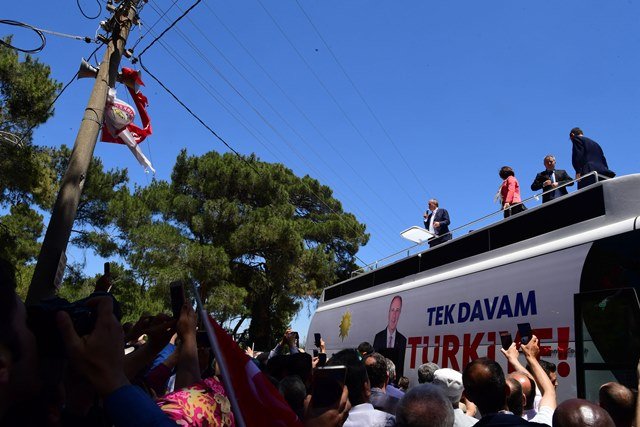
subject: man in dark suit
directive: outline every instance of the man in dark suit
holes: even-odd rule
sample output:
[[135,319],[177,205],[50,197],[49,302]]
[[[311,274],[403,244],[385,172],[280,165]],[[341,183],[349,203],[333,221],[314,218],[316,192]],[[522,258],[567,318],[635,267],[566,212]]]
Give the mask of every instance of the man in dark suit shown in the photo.
[[407,344],[406,338],[397,330],[397,326],[401,312],[402,306],[402,299],[400,295],[395,295],[392,300],[389,308],[388,319],[388,323],[386,328],[375,335],[373,347],[380,353],[392,360],[396,366],[396,378],[403,376],[403,371],[405,355]]
[[[608,168],[608,165],[602,149],[598,143],[584,136],[582,130],[577,127],[570,130],[570,138],[573,144],[572,153],[572,163],[576,173],[576,180],[589,173],[594,171],[601,175],[611,178],[615,177],[615,173]],[[595,176],[591,176],[578,182],[578,190],[596,182]]]
[[449,215],[446,209],[439,208],[439,202],[435,199],[430,199],[428,202],[428,211],[423,214],[425,228],[435,236],[428,241],[430,247],[438,245],[452,239],[452,237],[448,227],[450,223]]
[[545,192],[542,197],[544,203],[567,194],[568,192],[565,184],[572,185],[571,179],[565,170],[556,169],[555,167],[556,161],[554,155],[547,155],[544,159],[545,171],[538,173],[534,181],[531,186],[531,191],[537,191],[541,189]]

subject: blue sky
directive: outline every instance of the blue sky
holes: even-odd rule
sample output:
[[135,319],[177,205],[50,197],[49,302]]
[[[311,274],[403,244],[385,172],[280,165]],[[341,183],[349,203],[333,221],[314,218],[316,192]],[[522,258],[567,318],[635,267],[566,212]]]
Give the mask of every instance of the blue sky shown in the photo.
[[[638,150],[634,138],[638,133],[640,7],[637,1],[595,0],[538,1],[494,0],[376,2],[372,1],[242,0],[231,2],[203,0],[191,13],[142,56],[146,66],[240,154],[256,153],[264,161],[284,163],[298,175],[308,174],[330,186],[347,211],[354,213],[372,235],[369,244],[357,254],[367,264],[412,245],[398,234],[411,225],[420,225],[428,197],[436,197],[449,212],[455,228],[499,209],[492,199],[501,181],[496,173],[503,164],[513,166],[526,198],[534,194],[528,189],[546,154],[555,153],[558,167],[571,173],[569,130],[577,125],[603,146],[610,168],[620,175],[638,172]],[[150,76],[143,75],[154,133],[141,147],[156,169],[158,179],[168,179],[178,151],[186,147],[191,155],[227,149],[177,104]],[[83,18],[74,1],[25,0],[4,5],[4,17],[50,30],[93,37],[100,21]],[[73,144],[93,81],[87,79],[74,82],[56,104],[55,116],[35,133],[35,143],[47,145]],[[139,53],[172,21],[191,5],[190,1],[151,0],[141,11],[143,26],[133,30],[128,43]],[[65,83],[75,74],[81,58],[93,50],[95,45],[48,35],[46,48],[35,56],[51,65],[53,77]],[[146,185],[151,181],[125,147],[99,142],[94,153],[109,167],[127,167],[133,184]],[[34,46],[38,40],[25,30],[0,25],[0,37],[13,32],[17,46]],[[99,272],[103,263],[88,252],[88,273]],[[79,1],[88,15],[95,15],[99,4],[92,0]],[[305,311],[295,323],[304,332],[307,316]],[[118,89],[123,100],[130,101],[123,88]]]

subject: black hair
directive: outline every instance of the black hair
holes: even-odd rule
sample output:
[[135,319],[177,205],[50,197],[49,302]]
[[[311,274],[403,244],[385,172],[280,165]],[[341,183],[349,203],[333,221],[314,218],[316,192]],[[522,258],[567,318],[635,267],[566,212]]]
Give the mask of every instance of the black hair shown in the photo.
[[[557,368],[556,369],[556,365],[552,362],[547,361],[543,359],[539,359],[539,363],[542,368],[547,375],[549,377],[551,373],[555,373]],[[533,374],[533,370],[531,366],[527,364],[526,368],[529,373]]]
[[374,352],[374,348],[373,347],[370,343],[365,341],[365,342],[360,343],[357,348],[358,352],[363,356],[369,355],[370,354]]
[[575,136],[583,135],[583,131],[578,127],[573,127],[570,132],[570,137],[572,133]]
[[329,366],[336,366],[343,365],[347,367],[345,384],[349,392],[349,400],[352,406],[355,406],[363,403],[367,403],[366,397],[364,391],[365,385],[368,381],[367,371],[356,349],[344,349],[333,355],[326,364]]
[[510,176],[515,176],[515,174],[512,168],[508,166],[503,166],[499,171],[499,175],[502,179],[506,179]]
[[[386,358],[382,354],[378,353],[372,353],[365,358],[365,363],[367,374],[372,388],[373,387],[382,388],[387,380],[387,374],[388,374]],[[374,363],[366,363],[370,359],[374,359]]]

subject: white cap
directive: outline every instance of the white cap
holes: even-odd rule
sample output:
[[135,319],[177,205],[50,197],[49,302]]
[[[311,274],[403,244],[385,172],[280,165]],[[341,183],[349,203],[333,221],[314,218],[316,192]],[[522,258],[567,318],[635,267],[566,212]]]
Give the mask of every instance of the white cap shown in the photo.
[[458,403],[462,395],[464,389],[462,381],[462,374],[455,370],[448,368],[442,368],[435,371],[433,384],[435,384],[439,386],[452,403]]

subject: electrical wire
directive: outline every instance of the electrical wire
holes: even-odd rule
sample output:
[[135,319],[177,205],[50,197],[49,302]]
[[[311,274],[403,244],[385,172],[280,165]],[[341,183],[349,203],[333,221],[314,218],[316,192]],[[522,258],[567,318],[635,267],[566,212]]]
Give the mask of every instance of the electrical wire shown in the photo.
[[95,19],[99,17],[102,11],[102,7],[100,1],[96,0],[96,2],[98,5],[98,11],[96,15],[92,17],[89,17],[84,11],[80,3],[80,0],[76,0],[77,5],[80,12],[85,18],[91,20]]
[[[60,91],[52,101],[47,108],[47,111],[49,111],[66,90],[76,79],[78,75],[79,71],[77,71],[73,76],[63,87]],[[30,134],[37,125],[38,124],[33,124],[23,133],[20,139],[18,144],[22,145],[23,142]],[[98,47],[97,46],[89,56],[88,54],[88,59],[95,55],[98,50],[105,44],[101,43]]]
[[[191,115],[213,135],[251,167],[256,173],[260,174],[256,167],[249,162],[234,149],[208,125],[197,115],[165,85],[147,68],[144,65],[142,61],[142,55],[182,19],[196,6],[202,1],[198,0],[186,10],[186,11],[175,20],[142,51],[138,56],[138,60],[142,69],[148,74],[187,111]],[[335,214],[338,214],[308,186],[307,187],[311,194],[315,196],[318,201],[326,206],[329,210]],[[354,253],[354,258],[355,258],[366,265],[367,264]]]
[[389,169],[386,163],[372,146],[369,141],[355,124],[335,97],[305,58],[296,47],[277,21],[264,5],[261,0],[257,0],[258,3],[269,17],[281,34],[289,44],[309,70],[330,98],[338,108],[346,120],[352,127],[369,148],[372,153],[395,182],[398,188],[402,190],[409,199],[414,204],[418,211],[421,211],[422,209],[394,174]]
[[[218,22],[231,36],[235,41],[252,60],[256,65],[278,89],[283,96],[288,100],[306,121],[317,133],[322,139],[344,163],[371,193],[375,197],[391,212],[399,219],[398,213],[387,202],[378,191],[374,190],[371,186],[353,166],[341,153],[324,133],[292,98],[287,93],[271,74],[266,70],[249,50],[236,35],[206,2],[204,5],[215,18]],[[235,68],[219,49],[203,33],[203,36],[221,55],[235,70]],[[360,192],[355,190],[356,197],[363,199],[359,196]],[[376,216],[378,211],[369,207]],[[369,206],[365,199],[362,204]],[[336,176],[340,176],[329,166]],[[320,155],[317,156],[326,164]],[[386,218],[381,221],[386,223]],[[352,186],[346,184],[349,188]],[[384,242],[389,246],[388,242]],[[312,151],[316,152],[311,148]]]
[[[315,149],[313,145],[296,129],[292,125],[271,103],[243,74],[206,35],[188,16],[187,19],[205,39],[255,92],[288,127],[329,170],[350,190],[350,194],[354,195],[361,201],[360,205],[365,205],[372,212],[383,222],[386,221],[368,203],[346,180],[342,179],[339,173],[328,163],[324,159]],[[318,176],[322,178],[322,174],[310,163],[305,158],[290,142],[267,121],[262,114],[258,113],[260,117],[280,137],[294,154],[311,170]],[[219,74],[227,84],[231,86],[234,91],[239,92],[221,73],[211,62],[208,57],[201,52],[188,38],[182,31],[177,30],[183,38],[215,72]],[[394,250],[392,246],[387,239],[383,238],[384,243],[390,248]],[[252,109],[256,110],[245,97],[240,94],[243,100],[249,104]],[[345,194],[344,198],[348,198]]]
[[166,28],[161,34],[154,38],[154,40],[146,47],[143,50],[138,56],[139,58],[154,44],[181,20],[193,9],[202,1],[200,0],[196,0],[193,4]]
[[[146,67],[144,65],[141,57],[139,57],[140,67],[150,76],[170,95],[193,117],[214,136],[218,139],[237,156],[255,171],[259,176],[263,176],[260,172],[253,163],[248,161],[247,159],[234,149],[196,114],[163,83]],[[318,202],[328,208],[328,210],[337,215],[338,213],[313,191],[309,186],[305,184],[309,192],[315,197]],[[365,265],[369,265],[355,254],[353,257]]]
[[[166,15],[176,4],[178,0],[174,0],[170,7],[161,14],[159,12],[159,17],[148,29],[147,28],[145,33],[140,36],[136,41],[130,50],[134,51],[135,49],[145,36],[146,37],[155,27]],[[155,10],[157,10],[153,6],[152,4],[151,7]],[[142,28],[142,25],[140,25],[140,28]]]
[[34,54],[40,52],[45,48],[47,41],[44,34],[46,33],[52,35],[83,41],[87,43],[92,43],[95,39],[87,36],[81,36],[63,33],[45,29],[35,27],[29,24],[12,20],[0,20],[0,24],[15,26],[28,29],[34,31],[40,39],[40,46],[34,49],[23,49],[10,44],[1,39],[0,40],[0,44],[17,51],[29,54]]
[[29,29],[33,31],[37,34],[40,39],[40,46],[34,49],[23,49],[12,45],[4,40],[0,39],[0,44],[7,47],[17,51],[29,54],[37,53],[43,50],[46,45],[46,39],[42,31],[30,25],[20,22],[12,20],[4,20],[0,20],[0,24],[20,27]]
[[337,65],[349,82],[379,126],[407,168],[412,174],[415,180],[421,187],[423,191],[431,197],[431,193],[426,189],[422,183],[422,181],[407,161],[402,153],[397,146],[395,142],[370,105],[366,100],[344,67],[326,41],[301,4],[299,0],[294,0],[308,21],[311,26],[326,48]]

